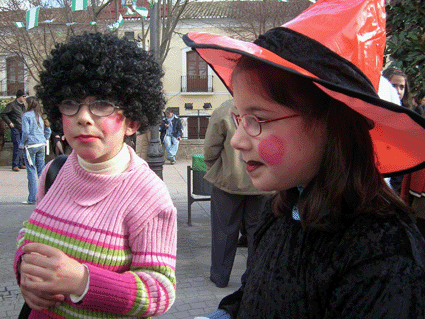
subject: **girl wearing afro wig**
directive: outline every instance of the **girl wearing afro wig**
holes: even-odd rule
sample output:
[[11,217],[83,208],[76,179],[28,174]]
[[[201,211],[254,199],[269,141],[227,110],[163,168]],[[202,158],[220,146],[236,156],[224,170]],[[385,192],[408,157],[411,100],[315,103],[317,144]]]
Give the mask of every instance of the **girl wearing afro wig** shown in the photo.
[[51,187],[45,192],[46,173],[51,163],[47,164],[39,182],[36,208],[18,235],[18,248],[15,258],[15,273],[24,298],[31,309],[30,318],[96,318],[149,317],[163,314],[171,307],[175,299],[176,229],[176,211],[165,185],[140,157],[124,143],[124,138],[157,123],[165,104],[161,80],[163,72],[151,55],[139,48],[135,43],[109,35],[87,33],[73,38],[67,43],[58,45],[51,51],[51,57],[44,62],[45,71],[40,74],[40,83],[35,89],[55,130],[63,130],[67,141],[73,149]]

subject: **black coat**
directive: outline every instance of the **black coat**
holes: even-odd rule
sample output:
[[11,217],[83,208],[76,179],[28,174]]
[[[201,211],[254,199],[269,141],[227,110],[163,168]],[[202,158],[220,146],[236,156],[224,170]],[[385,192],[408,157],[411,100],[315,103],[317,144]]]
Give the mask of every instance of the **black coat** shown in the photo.
[[25,107],[24,104],[19,104],[17,100],[15,98],[15,100],[7,104],[0,114],[2,119],[8,126],[12,123],[13,123],[14,127],[20,131],[22,131],[22,116],[25,111]]
[[232,318],[255,319],[292,318],[425,318],[425,241],[410,220],[396,215],[384,218],[370,215],[362,215],[355,217],[345,229],[333,232],[313,230],[309,232],[303,230],[299,221],[294,220],[289,216],[277,218],[268,209],[255,235],[255,244],[256,250],[249,265],[245,285],[238,291],[222,300],[219,307],[232,314]]
[[[174,117],[172,120],[173,130],[172,135],[176,138],[180,137],[181,138],[183,134],[182,129],[183,128],[181,120],[178,116],[174,115]],[[162,143],[166,134],[167,128],[166,126],[165,128],[165,124],[167,124],[167,118],[165,117],[162,122],[160,128],[160,137]]]

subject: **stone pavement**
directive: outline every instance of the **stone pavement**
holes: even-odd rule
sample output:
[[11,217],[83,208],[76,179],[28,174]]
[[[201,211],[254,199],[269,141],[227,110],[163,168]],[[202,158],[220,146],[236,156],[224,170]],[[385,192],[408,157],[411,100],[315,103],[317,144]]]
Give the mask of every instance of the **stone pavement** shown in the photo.
[[[209,279],[211,240],[210,215],[210,201],[196,201],[191,205],[192,211],[192,226],[188,226],[187,166],[192,165],[190,160],[182,160],[173,165],[166,162],[163,168],[163,178],[169,190],[174,203],[178,211],[178,243],[176,276],[177,274],[177,298],[171,309],[159,318],[163,319],[186,318],[192,318],[207,313],[216,309],[219,302],[223,297],[238,289],[241,276],[245,269],[247,248],[238,248],[229,285],[225,288],[217,288]],[[23,221],[28,217],[31,211],[29,206],[21,205],[20,202],[26,200],[27,190],[26,171],[12,172],[9,167],[0,167],[0,219],[4,219],[1,211],[8,212],[9,216],[21,216],[19,220],[12,220],[9,232],[15,233],[21,226]],[[9,238],[6,246],[3,242],[5,230],[0,225],[0,244],[0,267],[2,282],[0,282],[0,319],[14,319],[18,316],[23,300],[18,287],[10,270],[13,263],[13,256],[12,245]]]

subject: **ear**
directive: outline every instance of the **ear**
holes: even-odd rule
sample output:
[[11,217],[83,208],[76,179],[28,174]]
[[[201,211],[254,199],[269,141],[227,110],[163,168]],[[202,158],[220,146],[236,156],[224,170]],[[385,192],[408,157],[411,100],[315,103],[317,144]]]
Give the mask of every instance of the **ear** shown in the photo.
[[139,128],[140,128],[141,124],[141,123],[137,121],[133,121],[129,119],[126,119],[127,129],[126,127],[125,134],[126,136],[130,136],[136,133]]

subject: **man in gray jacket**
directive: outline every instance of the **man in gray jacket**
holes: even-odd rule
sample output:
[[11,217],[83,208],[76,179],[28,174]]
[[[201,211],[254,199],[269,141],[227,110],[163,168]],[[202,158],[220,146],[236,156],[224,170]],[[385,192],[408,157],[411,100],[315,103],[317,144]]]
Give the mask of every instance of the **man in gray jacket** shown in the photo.
[[21,167],[21,169],[26,169],[23,163],[22,152],[19,148],[22,132],[22,116],[25,111],[25,104],[24,104],[26,96],[22,90],[18,90],[16,94],[16,99],[6,105],[0,115],[3,121],[10,127],[11,131],[11,135],[13,146],[12,171],[19,171]]
[[241,153],[231,147],[230,141],[236,129],[231,112],[238,113],[232,101],[230,100],[225,102],[213,112],[208,125],[204,145],[204,158],[207,168],[207,172],[204,177],[208,181],[213,184],[211,198],[211,211],[212,245],[211,257],[210,280],[215,283],[218,288],[227,287],[232,269],[237,248],[239,231],[243,223],[247,234],[248,246],[248,259],[253,248],[253,236],[257,225],[258,217],[264,208],[265,203],[270,193],[257,190],[253,185],[246,171],[246,166],[242,159]]

